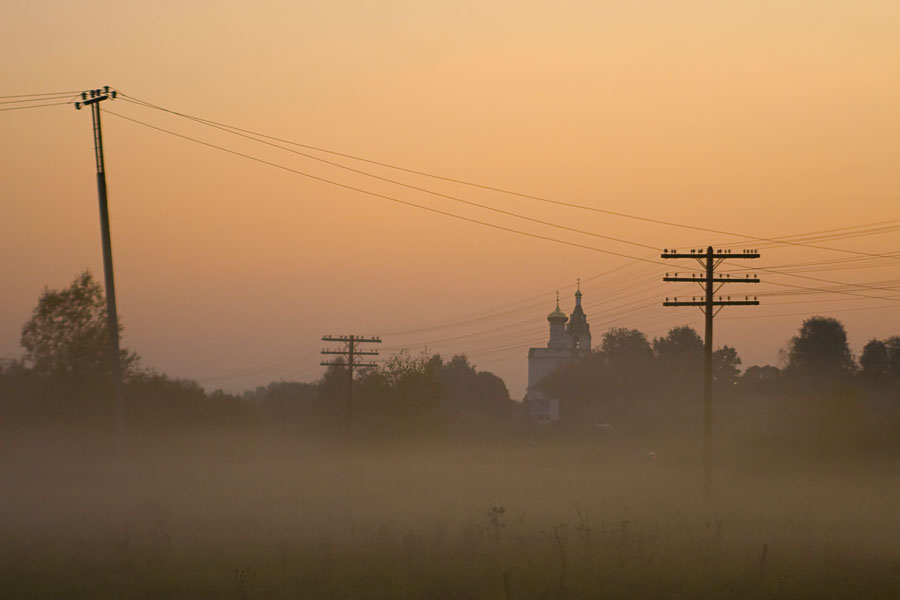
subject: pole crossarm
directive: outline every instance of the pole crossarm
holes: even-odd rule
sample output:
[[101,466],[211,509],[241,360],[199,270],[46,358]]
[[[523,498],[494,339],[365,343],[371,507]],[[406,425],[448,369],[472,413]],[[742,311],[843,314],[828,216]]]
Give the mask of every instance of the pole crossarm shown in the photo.
[[349,335],[350,336],[334,336],[326,335],[321,338],[322,341],[335,342],[341,342],[346,343],[352,341],[356,343],[382,343],[381,337],[365,337]]
[[[374,368],[378,366],[376,363],[362,363],[354,362],[353,368]],[[325,366],[346,367],[348,364],[341,362],[329,362],[323,361],[319,363],[321,366]]]
[[710,304],[713,306],[757,306],[761,303],[757,300],[731,301],[725,300],[727,301],[714,301],[710,303],[703,301],[665,301],[662,305],[667,307],[690,306],[704,307]]
[[[688,253],[665,250],[659,257],[666,259],[704,259],[708,256],[706,250],[697,249]],[[760,258],[760,254],[754,250],[747,250],[737,253],[733,253],[729,251],[720,250],[713,253],[715,258],[742,259],[751,259]]]
[[[749,277],[749,275],[745,277],[714,277],[710,280],[714,283],[760,283],[760,279],[756,277]],[[706,283],[708,280],[704,277],[695,276],[693,277],[665,276],[662,281],[671,282],[689,282]]]

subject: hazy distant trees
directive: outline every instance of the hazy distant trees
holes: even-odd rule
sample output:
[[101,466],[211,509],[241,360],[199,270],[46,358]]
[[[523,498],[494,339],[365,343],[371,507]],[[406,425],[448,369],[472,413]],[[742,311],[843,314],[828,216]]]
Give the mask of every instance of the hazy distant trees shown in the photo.
[[654,338],[653,347],[657,362],[657,374],[670,386],[679,391],[698,388],[702,382],[702,378],[704,342],[696,331],[688,326],[680,326],[672,329],[663,337]]
[[783,372],[777,367],[770,365],[762,366],[751,366],[746,369],[740,377],[738,381],[741,390],[757,394],[762,393],[769,394],[778,392],[780,389]]
[[[800,400],[778,404],[794,411],[794,423],[818,423],[834,430],[869,411],[900,411],[900,336],[869,340],[861,352],[858,370],[842,323],[833,318],[815,317],[805,320],[785,350],[784,370],[771,366],[750,366],[743,374],[737,349],[725,345],[712,353],[716,401]],[[538,386],[551,397],[559,398],[562,424],[594,430],[599,422],[643,428],[650,424],[668,427],[690,426],[696,422],[703,371],[703,341],[693,328],[681,325],[650,341],[640,330],[613,327],[603,335],[601,344],[590,356],[548,375]],[[101,287],[86,270],[63,290],[44,290],[22,332],[23,357],[0,365],[0,425],[31,418],[37,423],[78,419],[112,419],[105,298]],[[480,371],[462,354],[445,361],[440,355],[401,350],[376,367],[355,373],[351,419],[354,432],[384,436],[478,431],[494,433],[518,422],[522,406],[511,400],[504,381],[490,372]],[[328,436],[343,435],[347,424],[348,373],[340,358],[317,382],[276,382],[239,397],[219,391],[208,393],[197,384],[139,368],[136,354],[122,349],[122,361],[125,368],[127,413],[134,423],[170,427],[189,424],[256,423],[288,425]]]
[[884,340],[873,339],[866,344],[860,358],[860,365],[863,375],[871,379],[877,379],[889,377],[900,378],[900,336],[893,336]]
[[387,361],[375,368],[367,371],[359,378],[359,397],[354,399],[353,409],[360,419],[375,427],[388,430],[403,429],[407,425],[419,427],[434,425],[441,389],[439,374],[441,364],[439,356],[430,357],[424,353],[413,355],[406,350],[402,350],[389,357]]
[[468,421],[482,419],[508,419],[514,408],[504,381],[493,373],[485,371],[478,371],[464,354],[452,356],[450,361],[443,363],[439,373],[439,378],[442,387],[440,404],[442,412]]
[[600,351],[611,376],[615,381],[618,387],[625,389],[634,389],[643,387],[654,367],[654,351],[645,334],[636,329],[618,328],[612,328],[603,335]]
[[712,356],[713,372],[713,382],[721,386],[727,386],[736,384],[741,373],[740,369],[741,361],[735,348],[726,345],[721,348],[714,351]]
[[[600,346],[590,357],[548,375],[539,385],[546,394],[560,399],[560,420],[573,426],[592,426],[599,423],[645,422],[664,415],[677,414],[685,399],[694,395],[702,388],[703,358],[703,341],[693,328],[686,326],[672,328],[666,335],[649,342],[645,334],[635,329],[613,328],[605,332]],[[740,359],[735,349],[726,346],[716,352],[719,381],[735,381],[739,374]]]
[[787,349],[788,362],[785,370],[787,374],[806,384],[827,384],[834,381],[848,378],[855,370],[855,363],[847,339],[847,335],[842,323],[834,318],[822,317],[812,317],[804,321],[797,335],[792,338]]
[[[393,436],[401,432],[414,433],[493,427],[511,421],[516,408],[502,379],[491,373],[477,370],[464,355],[457,355],[445,363],[440,355],[424,352],[414,355],[404,348],[376,367],[364,370],[354,377],[353,401],[351,407],[351,426],[355,435]],[[259,405],[267,422],[289,423],[323,433],[343,430],[346,425],[348,390],[347,370],[340,360],[329,368],[318,382],[305,384],[284,382],[271,385],[250,395]]]

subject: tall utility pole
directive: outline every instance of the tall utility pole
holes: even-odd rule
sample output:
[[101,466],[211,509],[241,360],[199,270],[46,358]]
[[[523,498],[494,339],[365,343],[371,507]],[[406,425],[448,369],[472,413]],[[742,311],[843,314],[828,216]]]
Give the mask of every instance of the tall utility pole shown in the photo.
[[113,380],[113,393],[117,416],[117,432],[120,455],[123,450],[124,442],[125,412],[121,364],[120,359],[119,325],[116,302],[107,193],[101,123],[100,102],[117,97],[117,92],[108,86],[102,88],[81,92],[81,101],[74,104],[78,111],[84,106],[90,106],[92,113],[97,185],[98,190],[101,233],[107,312],[108,348]]
[[713,319],[724,306],[736,306],[759,305],[758,299],[745,296],[743,300],[732,300],[730,296],[716,296],[723,285],[727,283],[760,283],[755,275],[742,277],[716,276],[715,270],[725,259],[753,259],[761,257],[756,250],[745,250],[739,253],[733,253],[729,250],[715,250],[710,246],[704,251],[700,249],[693,249],[688,253],[680,253],[675,250],[666,249],[660,256],[665,259],[695,259],[703,268],[705,273],[680,276],[678,272],[671,276],[667,273],[663,280],[667,282],[697,282],[705,292],[702,298],[692,297],[691,301],[665,298],[664,306],[698,306],[705,316],[704,373],[703,429],[703,452],[704,492],[707,497],[711,495],[712,481],[712,391]]
[[352,415],[353,395],[353,375],[354,369],[375,367],[376,363],[368,362],[358,362],[355,357],[362,356],[377,356],[379,351],[371,350],[361,350],[357,348],[357,344],[370,343],[381,343],[381,339],[377,337],[365,337],[353,335],[335,336],[322,336],[322,341],[342,343],[346,344],[345,348],[340,350],[326,349],[321,350],[321,355],[338,355],[347,357],[346,363],[342,361],[321,361],[322,366],[347,366],[347,400],[345,412],[345,424],[348,441],[350,437],[350,428]]

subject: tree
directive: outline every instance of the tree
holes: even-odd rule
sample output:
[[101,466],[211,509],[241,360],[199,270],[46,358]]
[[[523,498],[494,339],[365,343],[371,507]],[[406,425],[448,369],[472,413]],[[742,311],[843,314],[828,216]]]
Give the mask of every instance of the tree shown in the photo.
[[428,356],[426,352],[414,356],[404,349],[394,354],[378,367],[370,370],[360,377],[360,401],[353,409],[359,408],[360,420],[365,420],[385,432],[391,429],[402,429],[404,425],[427,426],[435,423],[442,391],[439,375],[443,362],[439,355]]
[[[51,378],[60,378],[72,382],[95,382],[110,379],[112,370],[109,358],[108,333],[105,300],[102,289],[88,270],[76,277],[68,287],[62,290],[43,290],[31,317],[22,328],[21,344],[25,349],[23,360],[38,375]],[[124,376],[132,375],[137,367],[138,355],[121,348],[120,359]],[[123,327],[119,324],[120,333]]]
[[846,332],[842,323],[835,319],[817,316],[805,320],[797,335],[793,337],[788,346],[788,362],[786,371],[805,380],[833,381],[851,374],[856,367],[848,344]]
[[601,350],[611,374],[624,389],[635,390],[639,388],[643,389],[651,374],[654,367],[654,357],[653,350],[644,333],[638,330],[623,328],[611,328],[603,336]]
[[880,379],[885,378],[900,379],[900,336],[893,336],[884,340],[873,339],[866,344],[859,361],[863,375],[870,379]]
[[863,375],[870,379],[885,377],[888,372],[889,362],[887,345],[883,340],[872,339],[864,346],[860,361],[861,370]]
[[888,362],[887,369],[887,373],[891,378],[900,379],[900,336],[895,335],[885,340]]
[[452,359],[443,365],[439,374],[442,390],[441,404],[446,412],[457,416],[461,415],[504,418],[509,416],[513,407],[504,381],[492,373],[484,371],[478,372],[465,355],[455,355]]
[[667,382],[677,386],[683,391],[700,385],[702,378],[704,343],[696,331],[688,325],[672,328],[664,338],[654,338],[653,349],[662,375]]
[[741,360],[734,348],[726,345],[721,348],[713,352],[712,358],[713,368],[713,379],[717,384],[726,385],[731,385],[735,384],[740,374],[740,368]]
[[749,366],[740,377],[740,386],[745,390],[756,393],[771,392],[777,391],[782,377],[782,371],[777,367],[770,365],[762,366]]

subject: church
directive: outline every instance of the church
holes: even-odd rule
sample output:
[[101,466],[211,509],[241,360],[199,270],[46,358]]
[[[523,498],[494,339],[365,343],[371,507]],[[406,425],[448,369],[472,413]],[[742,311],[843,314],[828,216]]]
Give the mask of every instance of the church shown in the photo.
[[547,346],[530,348],[528,354],[528,386],[525,399],[529,419],[537,422],[548,423],[559,419],[559,403],[557,398],[551,398],[536,388],[537,383],[551,372],[589,356],[591,352],[591,337],[590,328],[581,303],[580,280],[575,295],[575,307],[570,316],[560,309],[558,292],[556,307],[548,316],[550,334]]

